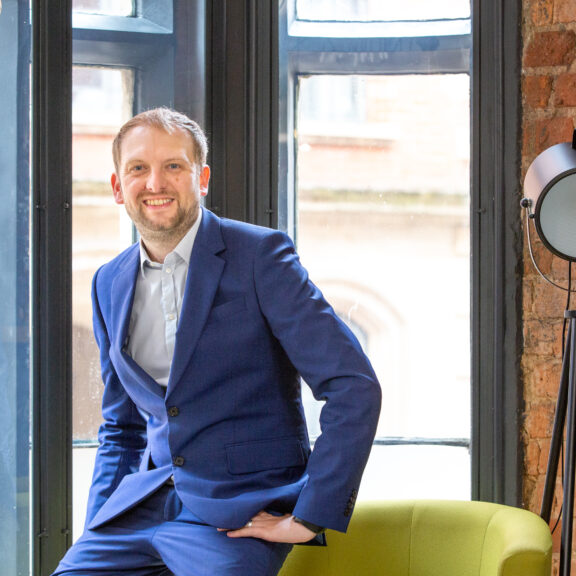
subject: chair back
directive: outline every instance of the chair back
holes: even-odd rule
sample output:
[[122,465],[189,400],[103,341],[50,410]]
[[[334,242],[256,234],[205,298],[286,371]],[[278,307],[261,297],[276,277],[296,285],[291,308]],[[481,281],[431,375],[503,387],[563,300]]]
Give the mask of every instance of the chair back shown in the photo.
[[331,531],[327,533],[328,547],[295,546],[278,576],[550,576],[552,543],[549,527],[540,517],[526,510],[492,503],[462,501],[413,500],[358,502],[347,535]]

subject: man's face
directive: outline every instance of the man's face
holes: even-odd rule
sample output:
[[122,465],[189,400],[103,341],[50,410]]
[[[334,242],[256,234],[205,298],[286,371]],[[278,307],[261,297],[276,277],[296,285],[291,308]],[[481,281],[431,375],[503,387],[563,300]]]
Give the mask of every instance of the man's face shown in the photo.
[[195,221],[198,215],[200,198],[207,194],[210,172],[208,166],[200,167],[195,162],[194,150],[191,136],[183,130],[177,130],[170,134],[158,128],[143,126],[132,128],[126,135],[121,145],[120,156],[119,174],[113,174],[111,180],[116,203],[125,205],[126,211],[145,240],[180,240]]

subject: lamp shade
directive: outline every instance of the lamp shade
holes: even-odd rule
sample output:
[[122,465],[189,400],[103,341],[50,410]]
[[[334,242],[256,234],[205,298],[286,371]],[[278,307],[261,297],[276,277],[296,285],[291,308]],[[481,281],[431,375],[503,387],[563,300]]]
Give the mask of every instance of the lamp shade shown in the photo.
[[544,245],[552,252],[561,258],[571,261],[576,261],[576,151],[573,143],[561,143],[547,149],[537,156],[527,171],[524,183],[524,197],[530,200],[531,215],[534,219],[537,232]]

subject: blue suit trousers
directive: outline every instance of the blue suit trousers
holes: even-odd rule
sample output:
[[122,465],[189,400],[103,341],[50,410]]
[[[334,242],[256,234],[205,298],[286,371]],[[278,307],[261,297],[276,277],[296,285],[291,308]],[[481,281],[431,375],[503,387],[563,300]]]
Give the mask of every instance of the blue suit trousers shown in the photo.
[[70,549],[52,576],[276,576],[293,545],[267,542],[252,538],[233,539],[205,524],[183,506],[173,486],[165,485],[156,492],[132,509],[98,529],[86,531]]

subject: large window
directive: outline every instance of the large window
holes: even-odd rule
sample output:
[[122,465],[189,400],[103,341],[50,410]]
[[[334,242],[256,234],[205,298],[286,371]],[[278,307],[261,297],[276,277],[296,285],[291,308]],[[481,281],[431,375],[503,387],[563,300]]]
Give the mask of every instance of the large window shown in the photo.
[[[303,262],[338,313],[354,329],[373,363],[383,388],[383,408],[377,437],[360,495],[365,498],[427,497],[471,498],[470,451],[470,351],[471,347],[470,292],[470,7],[467,1],[437,3],[405,2],[384,11],[382,3],[359,0],[348,2],[288,2],[284,43],[286,70],[286,125],[294,135],[280,161],[293,163],[285,185],[282,224],[295,236]],[[309,394],[306,401],[313,436],[320,433],[315,416],[320,408]],[[382,35],[399,34],[389,46],[384,38],[373,38],[379,28]]]
[[[363,489],[363,496],[416,496],[450,477],[456,497],[475,497],[518,505],[521,492],[518,423],[521,414],[518,361],[520,309],[518,279],[521,260],[518,211],[519,24],[522,3],[410,0],[403,2],[317,0],[198,2],[162,0],[1,0],[0,11],[1,126],[3,273],[0,280],[0,409],[4,426],[0,443],[0,549],[3,571],[11,575],[49,575],[82,526],[100,411],[100,375],[90,324],[89,284],[96,267],[133,240],[131,228],[108,193],[110,136],[124,119],[144,108],[169,104],[202,122],[210,136],[213,177],[207,205],[222,215],[280,228],[294,235],[306,266],[371,356],[384,385],[385,403],[378,439]],[[314,403],[307,402],[314,435]]]

